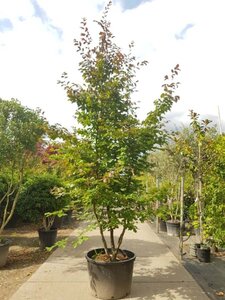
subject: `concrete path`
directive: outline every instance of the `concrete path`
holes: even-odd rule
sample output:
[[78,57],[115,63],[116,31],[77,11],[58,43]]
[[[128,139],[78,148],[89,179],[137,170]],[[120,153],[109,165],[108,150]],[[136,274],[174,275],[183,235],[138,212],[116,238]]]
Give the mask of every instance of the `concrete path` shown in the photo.
[[[139,229],[137,233],[127,232],[126,237],[123,244],[123,248],[135,252],[137,258],[134,265],[133,283],[131,293],[126,299],[135,300],[148,300],[152,299],[156,300],[160,299],[183,300],[205,300],[209,299],[200,287],[163,242],[159,238],[146,222],[139,225]],[[90,233],[90,239],[76,249],[69,243],[65,249],[57,249],[49,258],[17,291],[9,300],[92,300],[97,299],[90,295],[88,274],[84,255],[89,249],[102,247],[99,235],[97,230]],[[69,239],[72,240],[74,236],[78,235],[78,229],[76,229]]]

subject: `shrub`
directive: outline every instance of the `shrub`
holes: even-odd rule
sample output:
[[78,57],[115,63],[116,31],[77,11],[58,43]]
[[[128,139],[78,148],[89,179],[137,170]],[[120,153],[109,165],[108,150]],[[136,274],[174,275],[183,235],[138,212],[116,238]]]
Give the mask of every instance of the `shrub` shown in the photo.
[[52,193],[52,189],[56,187],[63,187],[63,184],[59,178],[53,175],[47,174],[42,175],[34,176],[26,181],[23,186],[20,195],[17,207],[17,212],[19,216],[21,216],[22,220],[28,222],[37,222],[41,220],[46,212],[52,212],[57,211],[63,208],[69,204],[68,196],[64,196],[58,197]]

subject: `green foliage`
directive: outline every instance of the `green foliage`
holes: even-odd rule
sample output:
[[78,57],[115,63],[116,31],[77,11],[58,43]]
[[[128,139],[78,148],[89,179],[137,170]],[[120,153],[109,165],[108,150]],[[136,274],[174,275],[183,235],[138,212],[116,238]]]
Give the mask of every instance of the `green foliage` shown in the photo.
[[[172,133],[171,137],[163,151],[157,151],[149,156],[149,160],[151,168],[149,177],[158,178],[160,184],[158,190],[163,186],[167,185],[169,189],[167,190],[168,199],[179,200],[179,180],[180,176],[184,176],[185,180],[184,189],[184,198],[185,206],[184,217],[190,220],[193,227],[200,229],[201,235],[201,241],[205,241],[210,240],[214,245],[224,247],[225,233],[225,223],[224,219],[225,213],[224,197],[225,152],[225,139],[224,135],[218,135],[214,127],[209,120],[201,120],[199,115],[191,111],[190,115],[191,119],[190,126],[176,132]],[[156,215],[160,216],[169,211],[164,203],[158,210]],[[148,180],[155,189],[156,182]]]
[[210,162],[207,166],[208,171],[204,177],[204,184],[203,193],[205,201],[204,218],[204,230],[205,238],[211,240],[213,244],[219,247],[225,247],[225,205],[224,199],[225,189],[224,178],[225,154],[224,150],[225,144],[225,136],[219,136],[219,135],[214,138],[207,149],[207,154],[210,158]]
[[2,198],[5,194],[7,190],[7,185],[8,179],[6,174],[2,175],[4,174],[0,174],[0,198]]
[[64,211],[63,210],[63,209],[60,210],[52,212],[46,212],[43,217],[42,221],[43,229],[46,231],[50,231],[54,224],[55,217],[59,217],[60,218],[66,215]]
[[1,142],[0,155],[0,159],[1,165],[7,166],[12,164],[20,166],[24,157],[29,152],[35,152],[37,142],[40,138],[46,131],[46,122],[42,115],[40,110],[32,110],[28,108],[21,105],[19,101],[13,99],[9,101],[0,99],[0,138]]
[[44,217],[45,213],[51,213],[56,212],[64,208],[69,202],[68,196],[57,197],[52,191],[55,187],[63,187],[63,183],[54,175],[45,174],[43,175],[39,175],[31,177],[25,182],[21,190],[21,191],[16,211],[19,216],[25,221],[34,222],[39,222]]
[[[66,90],[69,100],[77,105],[76,118],[79,125],[74,134],[74,138],[67,139],[64,150],[64,158],[69,166],[70,173],[68,177],[71,181],[71,185],[79,196],[83,210],[83,215],[86,219],[89,214],[90,220],[95,220],[99,228],[106,254],[109,248],[104,235],[104,231],[109,231],[112,251],[114,260],[121,245],[125,231],[130,230],[136,231],[138,221],[143,221],[149,218],[151,211],[148,200],[144,195],[144,189],[139,177],[148,165],[147,158],[150,151],[165,142],[166,136],[163,125],[163,115],[171,109],[173,103],[177,101],[179,97],[173,95],[177,85],[173,81],[179,70],[179,64],[173,69],[171,77],[166,76],[161,97],[154,102],[155,108],[142,123],[136,117],[136,104],[132,102],[131,97],[136,90],[137,83],[135,76],[140,67],[146,65],[146,61],[138,62],[132,52],[134,44],[129,44],[129,52],[125,53],[115,44],[113,35],[110,29],[110,23],[107,18],[111,2],[105,8],[101,21],[96,21],[100,29],[98,45],[93,45],[86,19],[81,22],[81,39],[74,41],[75,46],[82,59],[79,65],[83,80],[82,84],[68,82],[67,73],[63,74],[61,84]],[[116,245],[114,237],[114,230],[120,227],[123,229]]]
[[159,219],[166,221],[170,219],[170,216],[168,206],[167,204],[160,204],[158,208],[156,209],[155,214]]
[[0,223],[0,233],[11,219],[15,209],[26,168],[32,159],[36,149],[36,145],[46,132],[47,124],[46,120],[44,119],[40,110],[32,110],[21,105],[20,102],[14,99],[8,101],[0,99],[0,138],[1,142],[0,153],[0,158],[1,174],[4,174],[6,181],[6,185],[7,187],[1,195],[0,202],[0,214],[1,218]]
[[63,248],[63,249],[65,248],[67,244],[68,238],[67,238],[60,240],[56,242],[53,246],[49,247],[46,247],[45,249],[50,252],[56,248],[59,247],[59,248]]

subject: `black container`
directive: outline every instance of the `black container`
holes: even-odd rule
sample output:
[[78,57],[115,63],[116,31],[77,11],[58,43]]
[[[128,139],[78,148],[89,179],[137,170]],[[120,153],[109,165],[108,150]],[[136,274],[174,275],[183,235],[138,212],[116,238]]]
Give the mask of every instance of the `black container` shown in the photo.
[[128,259],[119,261],[111,262],[103,262],[95,261],[92,257],[97,253],[105,251],[101,248],[102,249],[95,249],[88,252],[86,256],[89,274],[91,291],[92,295],[98,298],[103,299],[118,299],[123,298],[130,294],[132,281],[133,269],[134,262],[136,257],[134,253],[127,250],[123,250],[128,257]]
[[209,263],[211,259],[211,254],[209,246],[208,248],[197,248],[197,257],[201,263],[202,262]]
[[38,230],[39,237],[41,250],[42,249],[44,249],[46,247],[50,247],[54,245],[56,241],[57,235],[57,228],[52,228],[51,230],[47,230],[47,231],[42,228]]

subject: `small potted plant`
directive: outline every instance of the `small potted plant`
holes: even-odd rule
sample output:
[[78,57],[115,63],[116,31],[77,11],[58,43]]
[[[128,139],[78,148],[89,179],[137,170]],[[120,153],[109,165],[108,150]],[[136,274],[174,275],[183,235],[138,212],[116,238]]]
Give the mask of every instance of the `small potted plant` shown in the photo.
[[167,230],[167,234],[170,236],[179,236],[180,232],[180,222],[179,218],[180,214],[180,204],[179,202],[175,200],[171,200],[171,199],[172,198],[168,199],[168,210],[169,218],[166,222]]
[[[134,260],[136,256],[133,252],[122,248],[123,239],[127,230],[136,231],[138,222],[148,220],[152,211],[149,207],[149,203],[143,195],[145,190],[140,179],[143,171],[147,168],[149,151],[154,150],[156,145],[162,145],[165,140],[166,136],[163,126],[163,115],[170,110],[174,102],[178,101],[178,96],[173,96],[177,85],[173,81],[179,70],[179,64],[172,71],[172,77],[165,76],[166,81],[161,98],[155,101],[155,109],[149,113],[143,122],[139,120],[136,114],[136,105],[131,99],[131,95],[136,89],[135,75],[137,70],[147,62],[137,62],[135,57],[132,53],[133,43],[129,44],[129,54],[124,53],[115,43],[107,17],[111,2],[106,7],[100,21],[96,21],[100,28],[98,45],[93,45],[86,19],[81,22],[81,39],[73,41],[82,58],[79,68],[84,81],[82,84],[70,83],[65,72],[60,83],[65,88],[68,97],[71,102],[76,104],[76,116],[79,126],[74,132],[74,137],[70,135],[64,144],[65,157],[68,161],[70,171],[71,189],[75,188],[80,190],[79,200],[84,219],[93,222],[93,226],[99,228],[102,243],[101,247],[88,251],[86,256],[90,279],[90,285],[93,296],[104,299],[118,299],[126,296],[130,293]],[[109,241],[105,237],[109,233]]]
[[167,232],[167,227],[166,223],[168,220],[169,219],[168,206],[164,203],[165,204],[160,204],[158,208],[156,210],[156,215],[159,219],[159,230],[165,232]]
[[159,229],[161,231],[166,232],[167,230],[166,225],[166,221],[169,219],[168,206],[166,201],[167,197],[167,188],[164,186],[160,187],[154,186],[155,187],[148,188],[148,196],[151,207],[152,206],[154,214],[156,218],[156,223],[158,227],[157,230]]
[[62,209],[61,211],[49,212],[45,213],[43,217],[42,226],[42,227],[38,229],[38,233],[40,242],[40,247],[41,249],[45,249],[47,247],[51,247],[56,243],[57,233],[57,228],[52,225],[54,225],[54,221],[56,216],[60,218],[64,216],[65,214]]
[[[54,189],[63,187],[61,180],[57,176],[50,174],[42,174],[40,175],[31,176],[24,184],[21,192],[19,201],[18,203],[17,212],[21,217],[24,221],[29,222],[38,223],[42,223],[41,228],[38,229],[38,234],[40,238],[40,244],[41,248],[50,247],[56,238],[57,234],[56,218],[61,219],[65,214],[63,210],[68,204],[69,200],[68,196],[62,195],[61,194],[57,195],[54,193]],[[49,236],[49,242],[47,241]]]

